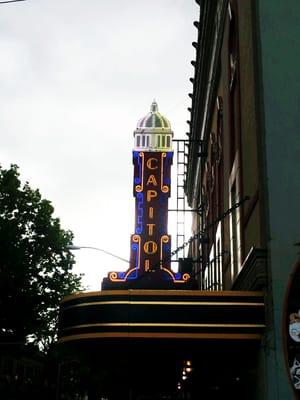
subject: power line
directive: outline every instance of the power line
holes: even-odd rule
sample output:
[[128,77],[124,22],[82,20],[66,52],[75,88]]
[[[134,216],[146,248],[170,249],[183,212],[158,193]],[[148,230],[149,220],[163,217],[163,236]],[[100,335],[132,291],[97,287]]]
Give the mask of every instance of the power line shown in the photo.
[[83,246],[69,245],[66,247],[70,250],[90,249],[96,250],[104,253],[119,259],[127,263],[129,263],[129,260],[123,258],[119,256],[105,250],[97,247],[89,246]]
[[0,4],[15,3],[13,2],[27,1],[25,0],[10,0],[8,1],[0,1]]

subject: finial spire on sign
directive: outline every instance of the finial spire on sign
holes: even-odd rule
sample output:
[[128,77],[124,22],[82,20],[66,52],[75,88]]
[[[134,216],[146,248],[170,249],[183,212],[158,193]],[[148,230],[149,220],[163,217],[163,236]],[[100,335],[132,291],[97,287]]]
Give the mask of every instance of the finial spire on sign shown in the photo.
[[158,110],[158,106],[155,98],[154,98],[152,103],[151,105],[151,109],[150,109],[152,113],[157,112]]

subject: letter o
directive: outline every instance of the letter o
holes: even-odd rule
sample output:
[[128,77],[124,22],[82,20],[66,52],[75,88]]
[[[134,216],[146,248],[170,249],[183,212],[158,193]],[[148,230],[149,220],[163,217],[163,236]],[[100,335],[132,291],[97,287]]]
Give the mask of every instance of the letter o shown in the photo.
[[157,251],[157,247],[158,247],[156,243],[153,241],[147,241],[144,245],[144,250],[146,254],[155,254]]

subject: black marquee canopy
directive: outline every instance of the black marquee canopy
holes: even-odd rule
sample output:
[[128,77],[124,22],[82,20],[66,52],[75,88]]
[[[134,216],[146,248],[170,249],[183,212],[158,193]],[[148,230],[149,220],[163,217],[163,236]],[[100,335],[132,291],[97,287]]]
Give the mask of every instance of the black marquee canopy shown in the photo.
[[60,315],[59,342],[80,341],[91,339],[103,340],[107,338],[116,339],[121,338],[131,340],[139,338],[160,339],[175,339],[188,340],[193,339],[260,340],[264,329],[264,296],[262,292],[218,291],[172,290],[113,290],[111,291],[88,292],[78,293],[64,298],[61,304]]

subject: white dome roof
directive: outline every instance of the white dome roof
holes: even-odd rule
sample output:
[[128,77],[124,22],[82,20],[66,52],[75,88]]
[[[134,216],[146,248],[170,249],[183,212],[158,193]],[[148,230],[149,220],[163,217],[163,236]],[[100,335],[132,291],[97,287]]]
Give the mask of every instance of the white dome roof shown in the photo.
[[171,127],[170,123],[167,118],[160,114],[158,110],[158,106],[156,101],[154,100],[151,105],[150,112],[144,117],[139,120],[137,125],[137,129],[145,129],[149,130],[154,129],[164,129],[171,130]]

